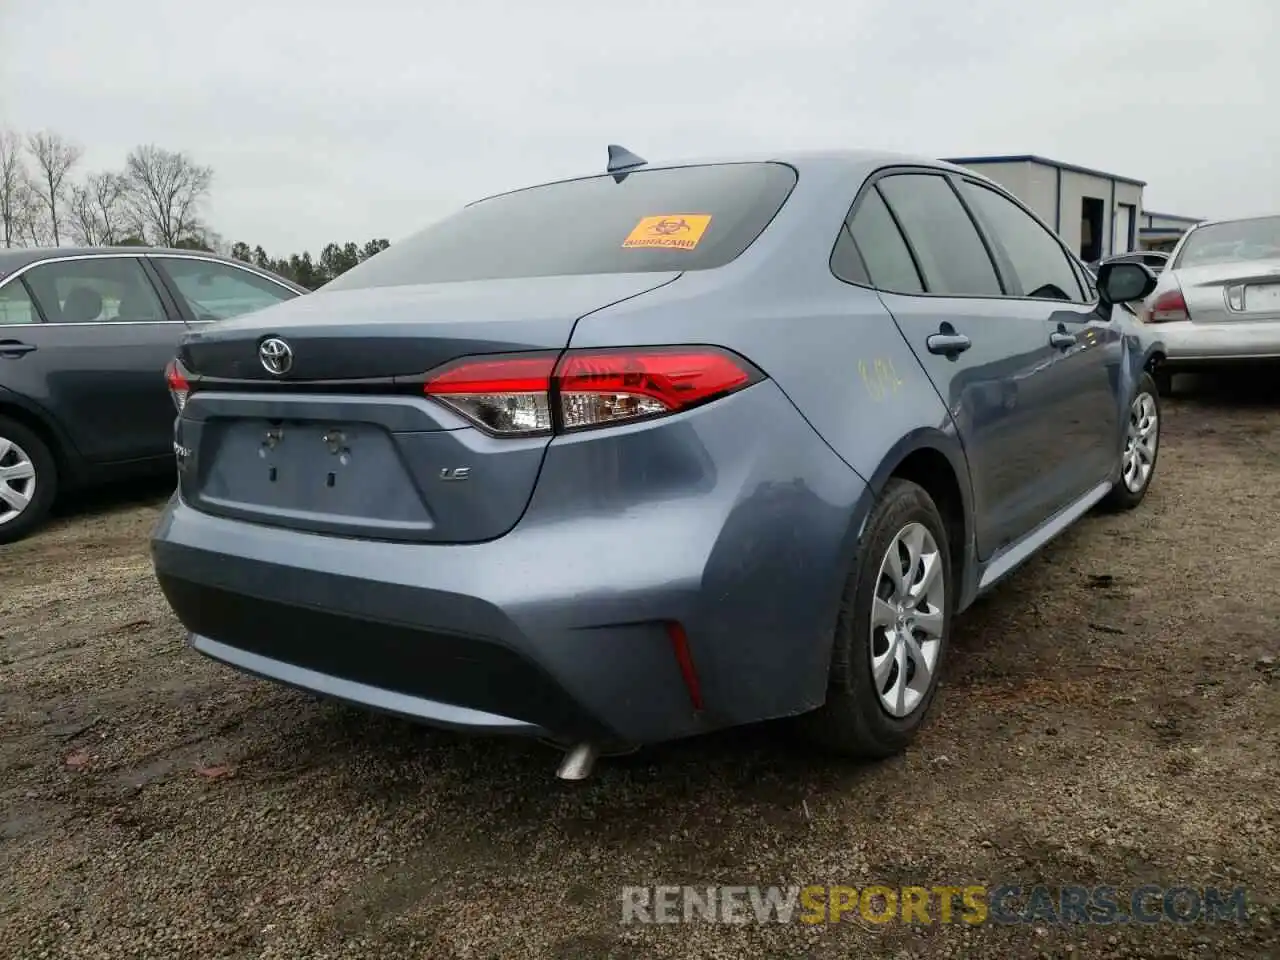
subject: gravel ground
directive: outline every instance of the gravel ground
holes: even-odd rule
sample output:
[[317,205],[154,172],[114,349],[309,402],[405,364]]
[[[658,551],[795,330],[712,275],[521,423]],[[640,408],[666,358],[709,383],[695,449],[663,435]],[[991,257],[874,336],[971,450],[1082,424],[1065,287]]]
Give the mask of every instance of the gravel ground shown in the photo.
[[[47,531],[0,554],[0,956],[121,958],[590,957],[1280,957],[1280,634],[1280,432],[1276,428],[1280,392],[1237,383],[1209,383],[1166,403],[1164,448],[1147,504],[1132,515],[1089,517],[959,621],[948,676],[929,729],[905,756],[870,767],[836,762],[801,749],[781,725],[762,726],[603,761],[591,781],[564,785],[551,777],[556,757],[538,744],[461,738],[321,701],[236,674],[189,652],[152,579],[145,539],[167,493],[166,485],[75,504]],[[1030,884],[1244,886],[1249,892],[1250,922],[1152,926],[823,924],[631,926],[619,923],[622,884],[851,884]]]

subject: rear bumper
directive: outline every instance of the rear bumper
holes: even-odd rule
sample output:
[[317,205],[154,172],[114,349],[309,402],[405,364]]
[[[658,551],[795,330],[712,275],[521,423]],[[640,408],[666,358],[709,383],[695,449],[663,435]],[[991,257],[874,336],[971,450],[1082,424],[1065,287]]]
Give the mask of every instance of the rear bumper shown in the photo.
[[[871,503],[862,480],[817,437],[775,386],[767,381],[736,396],[669,421],[553,441],[527,514],[507,536],[486,543],[445,546],[342,538],[273,527],[198,512],[175,495],[153,534],[152,553],[159,585],[199,651],[251,674],[445,727],[614,743],[654,742],[812,709],[823,701],[836,606],[858,531]],[[666,626],[672,620],[685,627],[703,706],[697,710]],[[646,465],[649,474],[637,477],[627,466]]]
[[209,657],[253,675],[388,713],[424,720],[441,727],[518,734],[544,733],[543,729],[533,724],[498,715],[399,692],[391,687],[367,684],[295,665],[289,662],[218,642],[197,634],[191,634],[190,639],[193,648]]
[[[537,663],[497,639],[384,621],[386,610],[376,619],[333,609],[350,604],[332,604],[322,608],[253,595],[241,589],[218,587],[166,573],[157,576],[167,600],[190,629],[190,644],[201,653],[253,675],[445,727],[534,735],[568,734],[581,739],[604,739],[610,732],[574,702],[571,696]],[[257,564],[241,565],[242,573],[273,579],[272,572]],[[180,556],[158,549],[166,570],[182,567]],[[351,582],[338,589],[361,589]],[[233,638],[229,644],[213,637]]]
[[1280,358],[1280,321],[1246,321],[1223,323],[1197,323],[1193,321],[1177,321],[1151,325],[1164,344],[1166,362],[1182,364],[1219,361]]

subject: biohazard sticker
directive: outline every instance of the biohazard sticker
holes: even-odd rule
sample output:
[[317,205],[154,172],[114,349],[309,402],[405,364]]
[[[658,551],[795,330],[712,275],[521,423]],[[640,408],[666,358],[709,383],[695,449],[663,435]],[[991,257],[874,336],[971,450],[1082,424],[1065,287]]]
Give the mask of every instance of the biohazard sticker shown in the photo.
[[621,245],[625,248],[656,248],[691,250],[696,248],[709,226],[713,216],[702,214],[670,214],[642,218]]

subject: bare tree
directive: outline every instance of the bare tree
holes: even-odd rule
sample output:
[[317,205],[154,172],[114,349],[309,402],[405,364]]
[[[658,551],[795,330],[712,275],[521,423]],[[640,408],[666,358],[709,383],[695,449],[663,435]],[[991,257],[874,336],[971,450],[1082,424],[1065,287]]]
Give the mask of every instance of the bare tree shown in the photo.
[[105,172],[89,178],[87,185],[92,195],[95,206],[103,227],[104,243],[115,244],[125,237],[129,232],[125,202],[127,191],[127,182],[122,174],[110,172]]
[[47,231],[47,220],[40,207],[38,198],[33,192],[29,192],[25,195],[27,201],[21,223],[21,234],[24,245],[35,247],[47,246],[50,242],[50,235]]
[[48,216],[49,232],[56,247],[61,241],[60,229],[68,186],[66,178],[71,169],[80,159],[82,152],[80,147],[51,132],[42,131],[28,136],[28,148],[36,165],[36,171],[32,178],[32,183],[41,204]]
[[173,247],[203,235],[205,228],[200,217],[200,206],[207,197],[212,180],[212,168],[198,165],[185,153],[168,151],[153,145],[143,145],[132,150],[126,160],[127,204],[133,216],[152,241],[159,245]]
[[84,185],[72,185],[68,207],[70,232],[77,242],[87,246],[118,244],[129,232],[126,225],[124,203],[126,185],[122,175],[109,172],[88,175]]
[[12,131],[0,129],[0,235],[6,248],[23,243],[22,236],[25,224],[26,208],[26,175],[23,163],[21,137]]
[[50,243],[49,221],[39,192],[31,177],[24,170],[14,196],[14,241],[16,245],[44,246]]

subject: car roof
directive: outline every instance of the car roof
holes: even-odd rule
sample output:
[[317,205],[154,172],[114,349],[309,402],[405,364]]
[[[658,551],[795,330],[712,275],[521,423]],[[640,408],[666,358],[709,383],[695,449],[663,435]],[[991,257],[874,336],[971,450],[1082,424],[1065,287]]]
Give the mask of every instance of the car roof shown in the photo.
[[41,260],[63,257],[73,257],[100,254],[123,254],[146,255],[179,254],[194,255],[221,260],[229,259],[218,254],[206,251],[186,248],[169,248],[132,245],[102,246],[80,247],[54,246],[11,248],[0,250],[0,264],[7,266],[19,266]]
[[259,272],[283,283],[293,289],[301,291],[305,289],[268,269],[209,251],[187,248],[173,248],[129,245],[119,246],[72,247],[29,247],[0,249],[0,280],[14,271],[39,262],[47,260],[111,254],[180,256],[211,260]]
[[[870,149],[830,149],[826,150],[800,150],[697,156],[648,160],[643,165],[616,171],[617,175],[664,169],[698,166],[749,163],[783,163],[793,167],[803,176],[806,172],[830,175],[866,173],[885,166],[927,166],[969,176],[990,183],[995,183],[980,172],[939,159],[912,154]],[[610,171],[603,168],[588,173],[526,185],[479,198],[470,203],[476,203],[539,187],[608,175]]]
[[927,158],[919,155],[872,149],[828,149],[824,150],[801,150],[774,152],[756,152],[740,154],[703,156],[670,159],[663,162],[650,162],[645,165],[653,169],[660,166],[682,166],[708,164],[744,162],[776,162],[787,163],[800,167],[819,165],[828,166],[881,166],[901,163],[939,165],[965,172],[969,170],[935,158]]
[[1213,219],[1200,221],[1188,228],[1187,232],[1204,227],[1224,224],[1247,223],[1262,220],[1280,219],[1280,213],[1252,215],[1243,217]]

